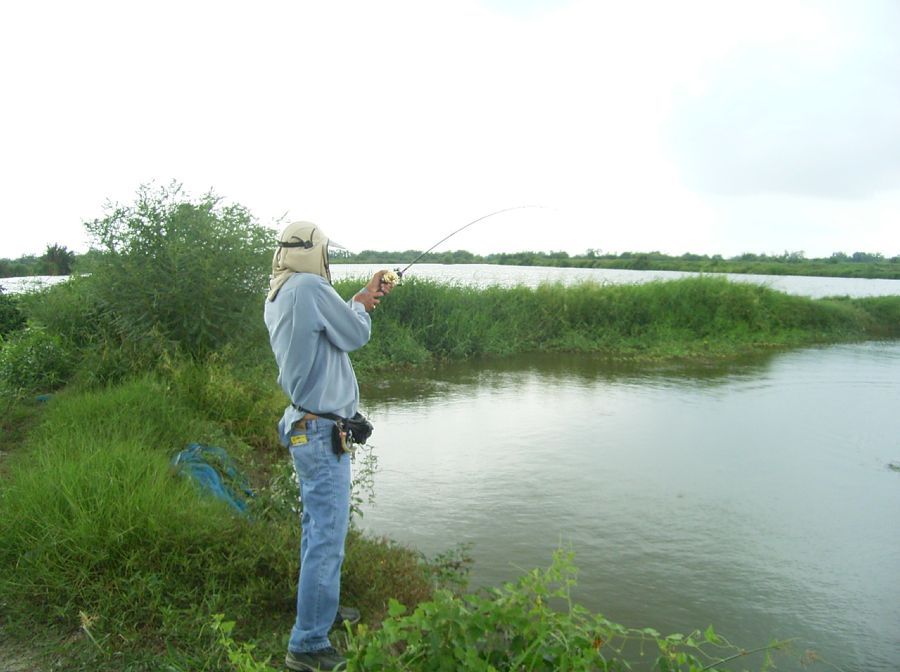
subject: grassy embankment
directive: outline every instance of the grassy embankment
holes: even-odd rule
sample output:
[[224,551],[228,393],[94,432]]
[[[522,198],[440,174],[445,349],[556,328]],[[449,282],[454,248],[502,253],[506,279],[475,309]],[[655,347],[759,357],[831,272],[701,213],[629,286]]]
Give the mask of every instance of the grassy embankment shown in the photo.
[[[789,295],[752,284],[732,283],[722,278],[702,277],[637,285],[544,285],[534,289],[524,287],[476,289],[417,280],[403,284],[385,299],[375,316],[377,336],[357,357],[357,366],[365,370],[388,366],[428,364],[436,360],[484,356],[504,356],[522,352],[545,351],[589,352],[615,359],[707,358],[732,356],[765,349],[898,336],[900,332],[900,297],[810,299]],[[347,282],[342,284],[347,294],[359,283]]]
[[[0,612],[8,633],[23,642],[40,633],[36,648],[66,669],[98,670],[221,669],[223,656],[209,628],[211,614],[224,613],[238,620],[240,637],[255,641],[264,653],[283,652],[282,636],[291,627],[299,530],[291,506],[293,485],[270,435],[276,409],[272,397],[223,368],[215,371],[186,364],[166,375],[163,371],[103,389],[62,391],[44,409],[23,445],[3,447],[12,453],[3,460],[0,524]],[[389,596],[412,605],[432,595],[430,569],[415,552],[353,532],[347,547],[344,593],[374,621],[384,616]],[[220,502],[199,496],[187,481],[174,476],[168,462],[176,451],[193,440],[226,447],[251,474],[257,493],[251,520],[236,516]],[[267,396],[273,404],[262,412]]]

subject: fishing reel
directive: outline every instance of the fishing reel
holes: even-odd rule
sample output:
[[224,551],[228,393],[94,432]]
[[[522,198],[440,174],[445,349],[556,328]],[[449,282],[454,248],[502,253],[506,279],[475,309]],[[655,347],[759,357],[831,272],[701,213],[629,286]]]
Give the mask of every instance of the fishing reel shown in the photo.
[[398,268],[396,268],[392,271],[386,271],[382,276],[382,283],[385,283],[395,285],[402,281],[403,272]]

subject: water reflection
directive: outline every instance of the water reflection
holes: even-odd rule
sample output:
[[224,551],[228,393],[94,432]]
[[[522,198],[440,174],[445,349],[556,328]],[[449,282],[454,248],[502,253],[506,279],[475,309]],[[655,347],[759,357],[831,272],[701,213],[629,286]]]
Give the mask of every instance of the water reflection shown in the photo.
[[694,386],[705,387],[728,384],[736,380],[754,380],[759,378],[775,357],[773,353],[749,356],[729,361],[711,361],[691,364],[665,363],[654,364],[614,361],[599,355],[559,353],[536,353],[499,359],[480,359],[439,365],[425,372],[383,373],[372,379],[361,381],[363,396],[370,408],[382,406],[397,401],[421,401],[437,398],[442,400],[468,386],[505,389],[528,380],[538,379],[544,384],[581,385],[591,386],[599,381],[644,387]]
[[[781,353],[739,362],[647,368],[578,356],[531,356],[492,363],[478,362],[441,368],[429,374],[373,381],[362,392],[376,425],[374,440],[382,469],[376,479],[376,502],[366,513],[364,525],[433,554],[457,542],[474,542],[476,584],[514,579],[520,567],[545,566],[559,543],[572,544],[581,570],[578,601],[624,623],[682,632],[711,624],[743,644],[754,645],[779,636],[794,636],[848,670],[893,669],[900,656],[900,533],[900,476],[884,466],[900,457],[900,344],[870,343]],[[784,660],[779,669],[799,669]]]

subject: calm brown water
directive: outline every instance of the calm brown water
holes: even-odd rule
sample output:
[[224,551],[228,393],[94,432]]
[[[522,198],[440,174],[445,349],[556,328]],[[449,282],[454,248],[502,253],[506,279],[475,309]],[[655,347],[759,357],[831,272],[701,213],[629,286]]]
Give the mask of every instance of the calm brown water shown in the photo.
[[407,379],[385,379],[363,390],[365,408],[376,423],[373,438],[380,464],[374,505],[367,507],[362,527],[435,554],[459,542],[473,543],[475,586],[515,579],[523,569],[548,565],[557,545],[572,545],[580,571],[577,601],[623,624],[681,633],[712,624],[733,641],[749,648],[776,638],[798,638],[792,654],[778,657],[780,670],[799,670],[803,650],[812,649],[846,671],[900,670],[900,475],[887,465],[900,459],[900,342],[815,348],[715,367],[628,368],[581,356],[524,357],[496,364],[474,363]]

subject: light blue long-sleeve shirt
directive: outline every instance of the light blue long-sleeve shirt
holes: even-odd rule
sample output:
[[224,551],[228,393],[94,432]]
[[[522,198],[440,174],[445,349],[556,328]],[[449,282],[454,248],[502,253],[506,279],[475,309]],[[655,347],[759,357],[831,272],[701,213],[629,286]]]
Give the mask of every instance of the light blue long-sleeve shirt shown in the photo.
[[289,278],[272,301],[265,302],[264,317],[270,336],[270,343],[279,369],[278,382],[291,401],[279,422],[279,434],[284,445],[288,444],[288,435],[293,424],[304,415],[294,405],[314,413],[329,413],[351,418],[358,410],[359,388],[348,353],[368,343],[371,333],[371,319],[362,304],[352,300],[345,302],[323,277],[309,273],[296,273]]

